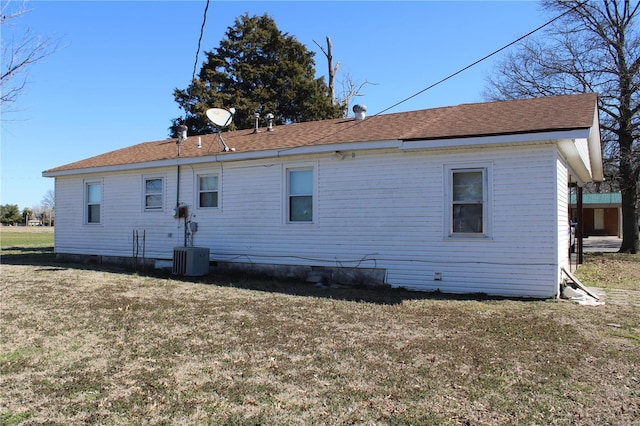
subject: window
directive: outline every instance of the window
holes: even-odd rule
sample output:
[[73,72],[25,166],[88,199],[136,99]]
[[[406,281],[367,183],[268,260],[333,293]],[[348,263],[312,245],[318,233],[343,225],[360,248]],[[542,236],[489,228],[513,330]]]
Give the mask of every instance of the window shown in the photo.
[[218,177],[215,175],[208,175],[206,176],[198,176],[198,198],[199,202],[198,206],[202,208],[218,207]]
[[449,211],[447,228],[449,236],[489,236],[489,226],[488,183],[488,168],[483,167],[479,168],[448,168],[449,188],[448,195]]
[[101,223],[101,215],[102,193],[102,187],[101,183],[97,182],[89,182],[85,184],[86,188],[86,223],[91,224],[96,224]]
[[313,222],[313,195],[314,181],[313,168],[306,169],[287,169],[287,186],[288,222]]
[[162,210],[163,206],[163,178],[144,178],[144,202],[145,210]]

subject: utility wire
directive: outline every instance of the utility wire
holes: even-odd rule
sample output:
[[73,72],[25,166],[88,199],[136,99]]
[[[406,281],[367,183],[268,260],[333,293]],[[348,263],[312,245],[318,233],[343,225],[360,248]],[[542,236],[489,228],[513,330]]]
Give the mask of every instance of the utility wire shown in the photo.
[[570,13],[588,2],[585,1],[559,15],[535,29],[513,41],[478,60],[467,66],[421,90],[383,110],[375,114],[374,116],[382,114],[417,96],[450,79],[480,63],[506,49],[526,38],[551,24],[557,20]]
[[195,56],[195,60],[193,69],[192,78],[192,82],[195,78],[196,70],[198,62],[199,54],[200,52],[202,39],[206,22],[208,7],[209,9],[209,4],[210,0],[207,0],[206,3],[205,10],[204,8],[203,20],[200,31],[200,34],[197,46],[197,51]]
[[[374,117],[382,114],[416,97],[442,83],[450,79],[467,70],[493,56],[519,42],[553,23],[568,14],[585,5],[588,1],[584,1],[550,20],[540,26],[500,48],[472,63],[423,89],[392,105],[372,115]],[[319,138],[304,145],[310,145],[324,139],[349,129],[354,126],[358,125],[365,122],[365,120],[355,120],[353,124],[346,129],[342,129]],[[286,148],[278,151],[278,154],[297,148],[296,146],[291,148]]]

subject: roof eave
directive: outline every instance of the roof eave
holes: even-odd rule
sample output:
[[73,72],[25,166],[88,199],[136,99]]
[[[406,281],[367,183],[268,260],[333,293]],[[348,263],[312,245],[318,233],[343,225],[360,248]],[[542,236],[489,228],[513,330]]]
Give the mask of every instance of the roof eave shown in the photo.
[[376,149],[398,149],[402,143],[398,140],[384,140],[382,141],[350,142],[344,143],[320,145],[313,145],[249,152],[236,152],[197,157],[179,157],[168,159],[144,162],[62,170],[47,170],[42,173],[42,177],[60,177],[76,175],[126,171],[150,168],[155,168],[218,162],[230,162],[285,157],[299,155],[330,153],[345,150],[356,151]]
[[[587,133],[581,137],[571,137],[558,140],[558,148],[567,161],[580,185],[589,182],[597,182],[604,181],[604,177],[601,145],[599,121],[597,103],[596,105],[592,125],[587,129]],[[582,144],[582,148],[578,145]]]
[[590,133],[587,139],[590,153],[591,169],[592,180],[595,181],[600,182],[605,180],[604,175],[602,153],[601,137],[600,132],[598,109],[597,102],[596,104],[594,115],[593,124],[590,130]]
[[493,135],[483,135],[467,137],[432,139],[410,140],[403,140],[400,149],[407,150],[455,148],[492,145],[496,145],[515,144],[529,142],[535,142],[556,141],[560,139],[575,139],[588,137],[589,133],[589,129],[569,129],[569,130],[534,132]]

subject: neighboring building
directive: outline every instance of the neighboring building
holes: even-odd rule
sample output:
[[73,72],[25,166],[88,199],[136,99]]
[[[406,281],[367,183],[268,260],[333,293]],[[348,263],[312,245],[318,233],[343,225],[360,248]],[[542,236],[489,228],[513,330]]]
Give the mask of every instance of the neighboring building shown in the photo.
[[[585,237],[594,236],[615,236],[622,237],[622,200],[620,191],[611,193],[583,193],[583,232]],[[572,193],[570,197],[571,217],[574,222],[578,216],[577,210],[576,195]]]
[[455,106],[353,119],[341,119],[276,126],[270,131],[241,130],[186,138],[178,148],[176,139],[143,143],[48,170],[42,175],[55,178],[56,210],[55,250],[59,257],[92,256],[101,261],[130,260],[140,243],[138,236],[143,234],[146,259],[172,260],[175,248],[186,244],[209,248],[210,259],[219,269],[242,268],[304,278],[309,274],[339,281],[354,280],[369,284],[381,283],[416,290],[547,298],[556,295],[569,263],[569,184],[603,180],[596,94],[586,94]]

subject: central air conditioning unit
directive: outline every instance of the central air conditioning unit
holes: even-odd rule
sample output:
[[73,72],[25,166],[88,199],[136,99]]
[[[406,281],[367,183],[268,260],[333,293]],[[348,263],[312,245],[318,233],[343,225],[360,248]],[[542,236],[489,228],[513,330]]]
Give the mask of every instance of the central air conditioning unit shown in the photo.
[[175,247],[173,253],[173,263],[172,272],[174,275],[195,276],[202,276],[209,273],[209,248],[193,247]]

